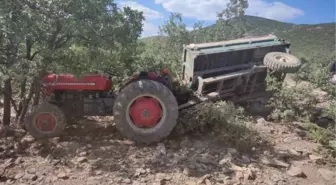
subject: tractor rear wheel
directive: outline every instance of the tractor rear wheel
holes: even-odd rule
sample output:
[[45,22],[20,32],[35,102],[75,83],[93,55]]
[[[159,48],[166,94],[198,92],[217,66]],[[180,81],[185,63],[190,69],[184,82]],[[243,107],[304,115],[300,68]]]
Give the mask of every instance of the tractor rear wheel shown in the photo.
[[56,137],[60,136],[61,134],[64,130],[66,126],[66,119],[65,115],[61,109],[58,106],[45,102],[36,110],[25,120],[25,127],[27,130],[34,138],[39,139],[49,138]]
[[138,143],[148,144],[159,141],[168,136],[176,125],[178,116],[178,104],[171,90],[161,83],[156,81],[143,79],[131,83],[122,89],[116,100],[114,107],[114,119],[118,130],[125,136]]

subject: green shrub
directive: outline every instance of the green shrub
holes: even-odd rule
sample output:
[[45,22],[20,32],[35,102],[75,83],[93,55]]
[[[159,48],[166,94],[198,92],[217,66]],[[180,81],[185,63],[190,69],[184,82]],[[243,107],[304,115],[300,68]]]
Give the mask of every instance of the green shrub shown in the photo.
[[220,143],[220,145],[228,147],[233,147],[241,151],[246,151],[250,150],[258,145],[267,143],[253,128],[249,126],[252,119],[246,116],[244,109],[240,107],[236,107],[233,103],[229,102],[219,101],[221,102],[212,103],[210,102],[197,105],[191,108],[185,109],[181,111],[178,123],[173,133],[181,136],[187,133],[204,135],[204,131],[209,131],[215,134],[212,142]]
[[278,81],[274,78],[268,76],[266,80],[267,80],[267,86],[268,90],[272,92],[273,95],[267,105],[275,109],[270,117],[271,118],[276,121],[288,121],[301,120],[306,118],[310,116],[311,112],[315,107],[318,102],[317,97],[312,94],[311,91],[313,87],[309,85],[302,87],[297,86],[291,87],[285,85],[281,82]]

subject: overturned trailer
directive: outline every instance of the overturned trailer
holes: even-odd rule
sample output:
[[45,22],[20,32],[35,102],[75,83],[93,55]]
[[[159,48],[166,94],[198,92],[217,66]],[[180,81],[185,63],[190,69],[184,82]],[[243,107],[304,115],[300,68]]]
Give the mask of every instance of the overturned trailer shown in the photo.
[[240,39],[218,42],[197,44],[191,44],[183,46],[183,82],[189,84],[192,90],[193,89],[198,100],[193,99],[179,107],[181,109],[208,99],[228,99],[239,102],[265,95],[266,91],[266,79],[268,72],[282,80],[286,73],[294,73],[300,68],[301,64],[299,59],[290,54],[290,43],[284,41],[279,39],[273,35],[267,35],[268,36],[242,38]]

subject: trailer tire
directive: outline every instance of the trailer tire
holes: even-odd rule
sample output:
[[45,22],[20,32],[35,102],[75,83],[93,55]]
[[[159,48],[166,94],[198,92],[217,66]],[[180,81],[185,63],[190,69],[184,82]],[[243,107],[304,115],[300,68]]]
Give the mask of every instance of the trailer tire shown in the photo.
[[[25,121],[25,127],[28,132],[31,135],[36,139],[40,139],[56,137],[60,136],[63,132],[66,127],[67,123],[66,122],[66,117],[62,110],[57,106],[49,103],[44,102],[37,110],[36,110],[30,115],[29,115]],[[47,129],[45,130],[42,129]]]
[[300,69],[301,65],[301,60],[296,57],[292,55],[287,53],[277,52],[269,52],[271,53],[267,53],[264,58],[264,65],[269,69],[275,72],[288,73],[295,73]]
[[[125,137],[129,138],[135,142],[143,144],[150,144],[156,142],[158,142],[169,135],[176,125],[178,116],[178,105],[176,99],[171,91],[168,87],[161,83],[153,80],[142,79],[137,81],[132,82],[122,89],[116,99],[114,106],[114,119],[118,131],[122,133]],[[160,118],[149,128],[145,128],[139,127],[140,122],[154,118],[155,113],[160,112]],[[144,100],[149,102],[150,105],[153,101],[154,110],[150,107],[146,108],[147,104],[136,104]],[[135,109],[135,105],[140,105],[140,109]],[[133,117],[136,112],[138,117]],[[158,106],[160,111],[156,111]],[[157,108],[156,105],[155,100],[158,104]],[[148,111],[145,116],[145,111]]]

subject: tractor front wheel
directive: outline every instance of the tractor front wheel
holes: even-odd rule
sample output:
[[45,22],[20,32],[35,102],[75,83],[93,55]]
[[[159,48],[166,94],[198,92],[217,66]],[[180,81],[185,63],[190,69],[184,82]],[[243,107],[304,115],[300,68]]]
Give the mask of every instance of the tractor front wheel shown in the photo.
[[61,109],[57,106],[49,103],[44,103],[28,117],[25,122],[25,127],[27,130],[34,138],[39,139],[49,138],[56,137],[60,136],[61,134],[64,130],[66,126],[66,119],[65,115]]
[[171,90],[161,83],[156,81],[143,79],[131,83],[122,89],[116,100],[114,107],[114,119],[118,130],[127,137],[138,143],[151,144],[149,143],[157,142],[168,136],[176,125],[178,116],[178,104]]

